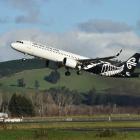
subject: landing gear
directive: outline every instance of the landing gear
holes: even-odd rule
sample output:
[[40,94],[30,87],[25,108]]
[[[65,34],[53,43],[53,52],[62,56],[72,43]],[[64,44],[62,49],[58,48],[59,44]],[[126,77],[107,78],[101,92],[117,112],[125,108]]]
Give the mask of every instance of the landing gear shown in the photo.
[[[70,76],[71,74],[68,67],[66,67],[67,72],[66,70],[65,75],[66,76]],[[81,75],[82,74],[81,69],[81,67],[78,67],[77,72],[76,71],[77,75]]]
[[22,62],[26,61],[27,59],[26,60],[27,54],[25,52],[24,55],[26,57],[22,58]]
[[81,75],[81,71],[77,71],[77,75]]
[[22,58],[22,62],[26,61],[26,58]]
[[78,70],[77,68],[77,75],[81,75],[81,72],[82,66],[78,65],[80,66],[77,66]]
[[67,72],[66,70],[65,75],[66,76],[70,76],[71,74],[68,67],[66,67]]
[[72,74],[68,71],[66,71],[65,74],[65,76],[70,76]]

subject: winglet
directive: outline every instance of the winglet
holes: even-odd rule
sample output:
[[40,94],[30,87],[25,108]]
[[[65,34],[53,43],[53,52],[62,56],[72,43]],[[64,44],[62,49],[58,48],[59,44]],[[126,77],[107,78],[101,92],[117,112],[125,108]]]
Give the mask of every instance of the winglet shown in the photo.
[[122,50],[122,48],[119,53],[117,53],[116,57],[117,57],[121,54]]

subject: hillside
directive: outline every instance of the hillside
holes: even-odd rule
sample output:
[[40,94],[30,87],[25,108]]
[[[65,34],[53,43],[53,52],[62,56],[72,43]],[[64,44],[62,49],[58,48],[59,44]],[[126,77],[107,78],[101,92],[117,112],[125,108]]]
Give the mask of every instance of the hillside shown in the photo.
[[0,77],[7,76],[21,71],[26,70],[36,69],[40,68],[44,68],[45,66],[45,62],[44,60],[36,59],[29,59],[25,61],[22,61],[21,59],[19,60],[15,60],[11,61],[3,62],[0,63]]
[[[117,95],[121,90],[125,94],[130,94],[139,95],[140,93],[140,86],[139,88],[140,82],[140,78],[134,78],[130,79],[126,78],[126,79],[121,78],[117,79],[116,78],[104,77],[93,75],[89,73],[83,72],[82,75],[78,76],[74,70],[69,78],[64,75],[65,70],[64,68],[57,70],[60,74],[60,78],[56,83],[52,83],[45,79],[48,77],[52,71],[51,69],[45,68],[45,62],[46,61],[34,59],[36,60],[28,60],[23,62],[20,60],[11,61],[7,62],[0,63],[0,91],[15,92],[25,92],[31,90],[35,90],[35,81],[38,81],[39,85],[39,90],[44,90],[49,89],[53,87],[63,87],[63,86],[68,88],[71,90],[76,90],[80,92],[85,92],[90,90],[94,88],[95,89],[100,92],[109,92],[110,89],[114,90],[114,91]],[[24,82],[26,83],[26,87],[25,88],[19,87],[17,85],[17,80],[24,78]],[[140,70],[138,69],[137,69],[138,73]]]
[[[64,73],[65,73],[65,70],[63,69],[58,70],[58,71],[60,74],[60,78],[57,83],[51,83],[45,80],[45,77],[49,75],[50,74],[52,70],[45,68],[41,69],[27,70],[14,74],[10,75],[12,76],[7,76],[0,79],[0,83],[4,86],[3,87],[9,87],[13,88],[15,84],[15,87],[17,83],[17,79],[24,78],[25,81],[28,89],[33,89],[34,87],[35,80],[39,80],[40,90],[50,89],[48,88],[57,87],[62,87],[64,86],[72,90],[77,90],[83,92],[93,88],[97,88],[95,89],[100,90],[108,89],[109,87],[104,78],[101,81],[101,78],[97,76],[94,77],[94,76],[87,73],[83,73],[83,74],[79,76],[73,71],[72,70],[72,74],[70,77],[66,77]],[[2,86],[0,87],[2,88]]]

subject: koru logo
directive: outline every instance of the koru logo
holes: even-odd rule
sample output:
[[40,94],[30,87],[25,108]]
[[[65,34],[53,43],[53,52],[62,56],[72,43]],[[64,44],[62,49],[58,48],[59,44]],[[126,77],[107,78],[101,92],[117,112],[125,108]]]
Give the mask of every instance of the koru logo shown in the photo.
[[132,66],[136,66],[137,62],[136,64],[136,58],[133,57],[131,58],[127,61],[127,67],[128,69],[132,69]]
[[126,72],[127,77],[128,76],[132,76],[130,74],[130,72]]

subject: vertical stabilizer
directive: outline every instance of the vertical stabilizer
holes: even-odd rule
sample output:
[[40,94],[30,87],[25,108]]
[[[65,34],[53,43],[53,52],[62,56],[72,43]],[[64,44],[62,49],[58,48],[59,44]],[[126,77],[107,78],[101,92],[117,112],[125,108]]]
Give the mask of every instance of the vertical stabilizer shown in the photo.
[[122,73],[124,76],[128,76],[128,77],[132,75],[133,74],[136,67],[139,61],[140,55],[140,53],[136,53],[131,57],[127,60],[127,61],[123,63],[124,67],[124,71],[123,69]]

